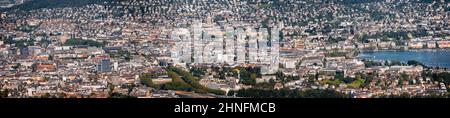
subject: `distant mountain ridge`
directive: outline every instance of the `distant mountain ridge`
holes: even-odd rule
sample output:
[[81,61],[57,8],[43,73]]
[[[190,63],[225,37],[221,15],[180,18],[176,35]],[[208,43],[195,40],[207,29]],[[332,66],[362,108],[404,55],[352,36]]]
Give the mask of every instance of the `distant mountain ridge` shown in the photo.
[[22,4],[22,3],[28,1],[32,1],[30,0],[0,0],[0,8],[7,8],[11,7],[15,5]]
[[[20,10],[27,11],[45,8],[51,9],[52,8],[76,7],[80,7],[92,4],[103,4],[104,2],[123,1],[134,1],[132,0],[22,0],[25,2],[22,4],[13,6],[9,8],[0,8],[0,11],[5,11]],[[321,1],[325,3],[332,2],[336,2],[334,3],[349,5],[365,3],[376,2],[387,1],[385,0],[305,0],[308,1]],[[450,0],[410,0],[410,2],[423,3],[434,3],[432,2],[441,3],[450,3]],[[0,0],[0,2],[5,1],[17,1],[15,0]],[[395,2],[399,0],[390,0],[391,2]],[[249,0],[240,0],[243,1],[251,1]],[[165,1],[169,3],[170,0]]]
[[115,1],[119,1],[117,0],[34,0],[26,2],[25,3],[8,8],[2,9],[2,11],[20,10],[27,11],[45,8],[51,9],[49,8],[55,8],[74,7],[81,7],[87,5],[94,4],[98,4],[106,2]]

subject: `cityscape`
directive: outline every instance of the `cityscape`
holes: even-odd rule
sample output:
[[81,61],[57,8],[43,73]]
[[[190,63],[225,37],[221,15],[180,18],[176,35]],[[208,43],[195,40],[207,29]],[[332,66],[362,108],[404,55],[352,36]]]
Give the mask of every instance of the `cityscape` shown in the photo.
[[450,97],[450,0],[0,0],[0,98],[446,98]]

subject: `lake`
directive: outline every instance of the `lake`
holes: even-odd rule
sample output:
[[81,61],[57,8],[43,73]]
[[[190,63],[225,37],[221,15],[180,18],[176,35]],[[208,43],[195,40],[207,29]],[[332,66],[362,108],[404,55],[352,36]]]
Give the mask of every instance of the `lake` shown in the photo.
[[437,66],[441,67],[450,68],[450,50],[415,50],[411,51],[364,51],[360,53],[358,57],[360,58],[372,60],[388,60],[405,62],[405,63],[410,60],[415,60],[420,62],[428,66],[437,67]]

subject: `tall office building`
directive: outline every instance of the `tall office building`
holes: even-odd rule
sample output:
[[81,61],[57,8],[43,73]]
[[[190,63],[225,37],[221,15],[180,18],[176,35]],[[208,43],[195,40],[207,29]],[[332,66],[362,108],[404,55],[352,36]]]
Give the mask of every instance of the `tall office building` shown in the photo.
[[119,69],[118,70],[119,65],[118,62],[114,62],[113,69],[114,71],[118,71]]
[[20,54],[19,57],[19,58],[24,59],[26,59],[29,55],[29,51],[28,47],[23,47],[19,49]]
[[111,71],[111,67],[110,60],[108,59],[103,59],[99,64],[98,66],[97,64],[97,71],[100,72],[110,72]]

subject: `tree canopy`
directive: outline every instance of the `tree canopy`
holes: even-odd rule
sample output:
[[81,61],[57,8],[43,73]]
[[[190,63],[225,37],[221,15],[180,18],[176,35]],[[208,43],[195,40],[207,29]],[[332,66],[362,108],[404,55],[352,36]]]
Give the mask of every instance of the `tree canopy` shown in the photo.
[[103,47],[104,45],[103,43],[91,40],[75,39],[73,38],[68,40],[63,44],[67,46],[83,45],[98,47]]
[[311,89],[303,91],[286,89],[275,90],[273,89],[267,90],[251,88],[249,89],[242,89],[237,91],[233,91],[233,93],[236,93],[236,96],[241,97],[260,98],[348,98],[349,96],[345,94],[332,90],[325,90]]

